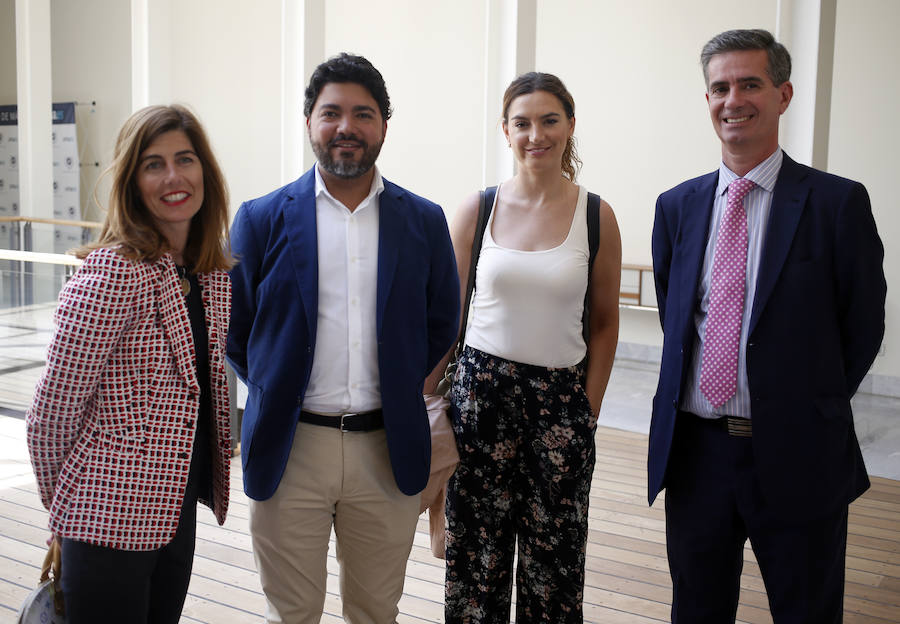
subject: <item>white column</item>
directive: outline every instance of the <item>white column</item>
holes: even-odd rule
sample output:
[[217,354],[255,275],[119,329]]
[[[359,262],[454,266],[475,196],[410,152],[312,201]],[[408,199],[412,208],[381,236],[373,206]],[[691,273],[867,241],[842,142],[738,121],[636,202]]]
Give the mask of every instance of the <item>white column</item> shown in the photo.
[[537,0],[489,0],[485,5],[485,85],[483,147],[483,186],[493,185],[512,176],[514,172],[514,161],[501,130],[502,96],[507,86],[516,76],[535,69]]
[[150,104],[150,72],[149,63],[150,59],[149,44],[149,13],[148,0],[131,0],[132,64],[131,112],[134,112]]
[[787,113],[782,119],[780,141],[785,150],[796,160],[823,170],[827,168],[836,13],[836,0],[779,0],[775,36],[791,53],[793,67],[791,81],[794,88],[794,96]]
[[311,167],[315,160],[307,138],[305,119],[303,112],[304,91],[309,78],[316,66],[324,60],[325,38],[325,0],[282,0],[282,59],[281,156],[281,183],[285,184],[298,177],[300,173]]
[[178,65],[173,64],[173,54],[177,59],[181,51],[176,43],[177,35],[173,35],[173,13],[177,15],[180,7],[171,0],[132,0],[133,5],[132,12],[132,59],[133,111],[151,104],[169,105],[174,102],[184,103],[186,96],[182,93],[173,93],[172,82],[180,77],[175,72],[180,68],[190,65],[182,63]]
[[52,145],[51,44],[50,0],[16,0],[16,29],[19,173],[20,215],[26,217],[53,217],[53,201]]

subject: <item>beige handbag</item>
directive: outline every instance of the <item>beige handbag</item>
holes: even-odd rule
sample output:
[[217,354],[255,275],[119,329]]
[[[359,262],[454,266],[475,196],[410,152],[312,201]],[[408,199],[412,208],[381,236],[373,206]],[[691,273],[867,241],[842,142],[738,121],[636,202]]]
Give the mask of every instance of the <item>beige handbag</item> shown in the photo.
[[459,462],[459,456],[453,431],[448,413],[449,401],[441,395],[425,395],[425,402],[431,428],[431,466],[428,483],[421,494],[420,513],[428,509],[429,515],[429,528],[432,551],[435,557],[444,559],[445,543],[444,526],[446,487]]
[[60,586],[61,572],[61,547],[59,541],[54,537],[51,541],[42,566],[39,586],[27,596],[18,614],[17,624],[65,624],[63,596]]
[[438,383],[434,394],[425,394],[425,401],[431,428],[431,442],[432,450],[429,480],[421,496],[420,513],[429,510],[429,527],[432,551],[435,557],[443,559],[445,555],[445,509],[446,487],[459,462],[459,456],[448,411],[450,391],[457,368],[457,363],[464,341],[469,305],[474,287],[475,270],[480,253],[482,238],[489,210],[488,205],[492,206],[496,187],[492,187],[481,193],[476,233],[473,242],[466,293],[463,304],[460,336],[457,341],[443,377]]

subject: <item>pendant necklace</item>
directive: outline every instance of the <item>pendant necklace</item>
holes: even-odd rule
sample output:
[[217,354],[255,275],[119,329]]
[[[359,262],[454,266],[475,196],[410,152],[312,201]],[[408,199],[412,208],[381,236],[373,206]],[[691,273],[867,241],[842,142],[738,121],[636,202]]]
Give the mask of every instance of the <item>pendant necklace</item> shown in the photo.
[[187,268],[176,264],[176,269],[179,277],[182,294],[186,297],[190,294],[191,288],[191,284],[187,276]]

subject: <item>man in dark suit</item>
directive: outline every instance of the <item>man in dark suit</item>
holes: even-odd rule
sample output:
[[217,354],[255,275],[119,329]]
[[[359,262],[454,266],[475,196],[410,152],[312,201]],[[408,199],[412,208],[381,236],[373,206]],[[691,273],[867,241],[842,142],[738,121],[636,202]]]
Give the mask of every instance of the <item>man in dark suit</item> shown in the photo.
[[243,478],[250,505],[250,528],[257,565],[266,597],[268,622],[319,623],[325,601],[329,536],[333,528],[336,535],[344,618],[347,622],[386,624],[395,620],[419,510],[419,494],[428,480],[430,461],[429,425],[422,393],[424,379],[452,344],[458,332],[459,288],[455,261],[445,218],[440,207],[383,179],[375,165],[386,131],[391,108],[382,76],[365,58],[342,54],[321,64],[312,75],[304,103],[309,138],[319,162],[298,180],[265,196],[241,205],[230,235],[238,263],[232,272],[233,301],[228,357],[248,388],[242,435]]
[[723,149],[719,170],[686,182],[658,197],[652,242],[655,279],[664,340],[659,386],[653,404],[648,467],[650,503],[665,488],[667,547],[673,586],[672,621],[695,624],[735,621],[744,545],[748,538],[758,560],[775,623],[841,622],[848,505],[870,485],[854,430],[850,401],[876,355],[883,336],[886,286],[882,267],[883,251],[863,185],[798,164],[783,153],[778,144],[778,122],[791,101],[790,55],[766,30],[743,30],[721,33],[706,44],[701,55],[711,119]]

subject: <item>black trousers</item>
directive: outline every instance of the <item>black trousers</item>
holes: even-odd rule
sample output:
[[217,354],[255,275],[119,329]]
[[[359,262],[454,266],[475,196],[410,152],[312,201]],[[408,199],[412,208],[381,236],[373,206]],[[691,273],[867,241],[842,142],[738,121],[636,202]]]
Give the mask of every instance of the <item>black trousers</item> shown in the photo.
[[173,540],[160,549],[148,551],[127,551],[98,546],[68,539],[62,539],[62,586],[68,624],[178,624],[191,578],[195,539],[197,495],[186,496],[177,530]]
[[679,412],[669,466],[665,496],[667,549],[673,584],[672,622],[676,624],[718,624],[735,621],[739,592],[745,542],[749,539],[760,568],[775,624],[828,624],[842,621],[848,510],[846,505],[799,519],[766,503],[756,478],[751,438],[730,436],[726,431],[695,416]]
[[446,624],[508,624],[510,620],[514,556],[518,553],[516,573],[516,623],[580,624],[583,620],[583,602],[590,488],[594,465],[596,424],[583,386],[584,365],[556,369],[517,363],[466,346],[453,387],[454,427],[461,463],[448,484],[445,604]]

